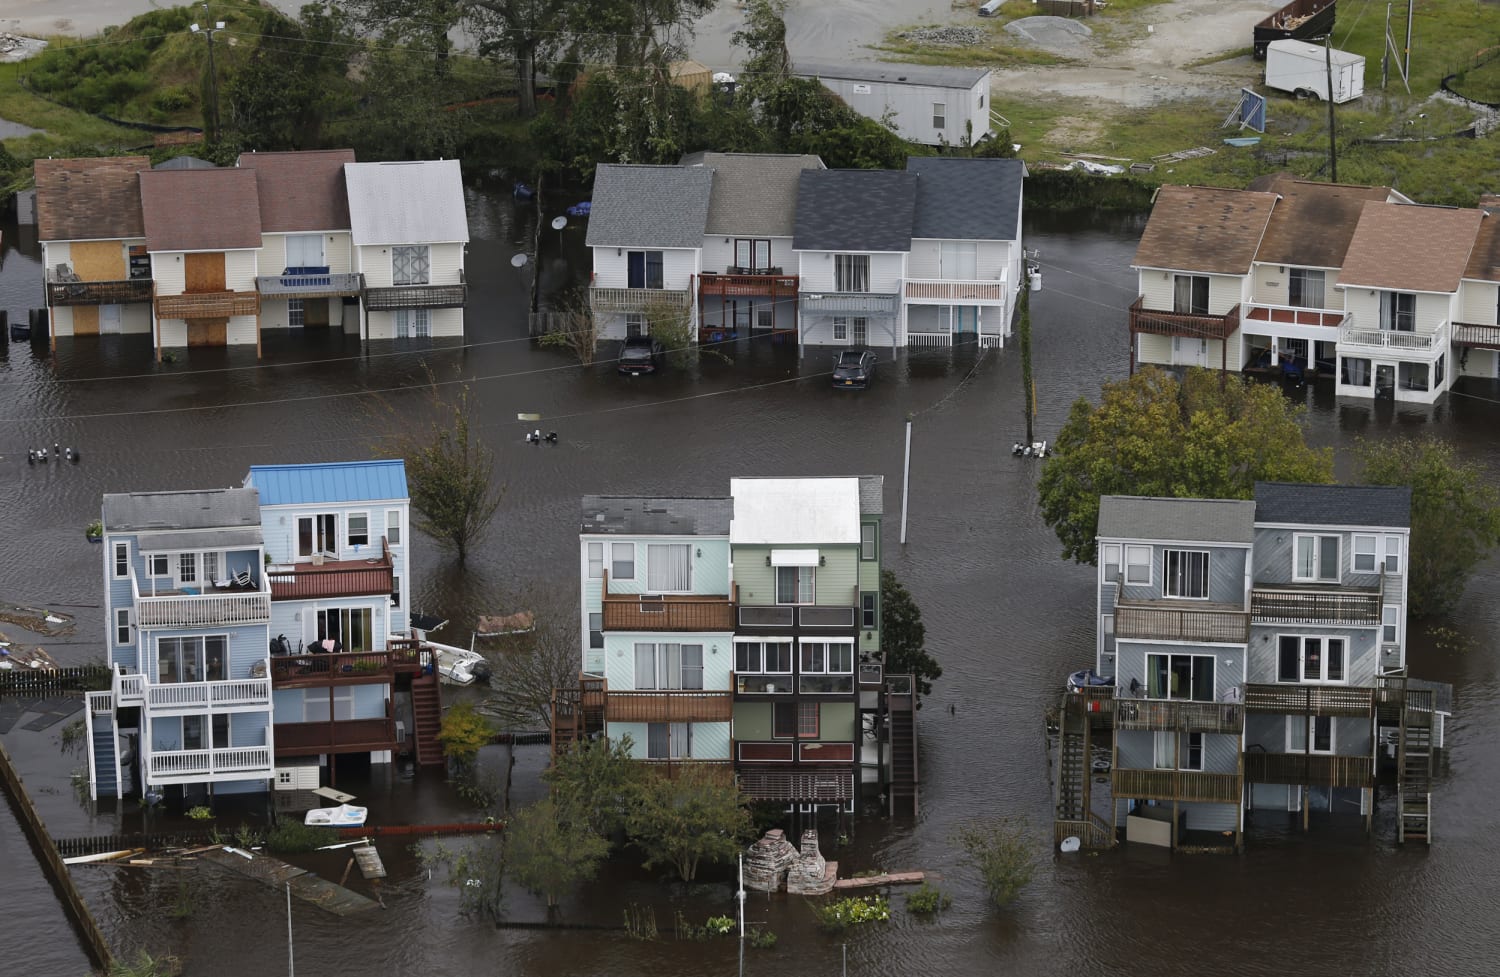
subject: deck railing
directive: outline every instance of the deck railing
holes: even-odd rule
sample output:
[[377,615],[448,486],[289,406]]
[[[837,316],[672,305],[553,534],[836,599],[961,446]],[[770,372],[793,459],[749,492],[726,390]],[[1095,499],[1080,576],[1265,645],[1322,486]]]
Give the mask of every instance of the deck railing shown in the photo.
[[853,774],[832,771],[796,772],[789,770],[742,768],[737,773],[737,780],[741,793],[753,800],[816,802],[846,802],[854,796]]
[[1243,644],[1249,640],[1250,615],[1246,612],[1221,609],[1213,610],[1139,603],[1122,603],[1117,599],[1115,607],[1115,627],[1117,639],[1194,641]]
[[1132,303],[1128,312],[1128,325],[1131,332],[1201,339],[1226,339],[1239,328],[1240,306],[1236,305],[1228,313],[1221,315],[1197,315],[1145,308],[1142,295]]
[[50,270],[47,275],[47,293],[49,305],[64,306],[142,303],[151,302],[153,295],[153,281],[148,277],[142,278],[99,281],[58,280]]
[[113,713],[115,706],[115,696],[113,692],[87,692],[86,699],[89,710],[96,714],[104,714]]
[[255,315],[259,313],[259,294],[252,291],[222,291],[184,293],[172,295],[157,295],[155,299],[157,317],[173,319],[224,318]]
[[589,292],[590,306],[595,312],[612,313],[628,313],[643,312],[654,306],[665,306],[677,309],[689,307],[693,293],[688,289],[590,287]]
[[313,653],[304,649],[287,656],[275,656],[270,659],[270,670],[273,683],[277,688],[322,685],[367,684],[383,681],[388,682],[398,673],[418,673],[429,663],[429,650],[393,649],[384,651]]
[[124,705],[139,704],[144,701],[146,684],[144,676],[139,674],[119,674],[116,689],[116,693],[121,704]]
[[805,284],[799,298],[799,303],[802,310],[810,313],[864,315],[896,315],[901,297],[897,293],[863,292],[840,292],[829,290],[807,290]]
[[658,599],[634,597],[609,596],[602,601],[603,631],[733,631],[735,618],[734,603],[727,597],[688,600]]
[[604,707],[606,721],[614,723],[629,722],[697,722],[730,722],[733,717],[733,700],[730,691],[671,690],[667,691],[612,691],[607,694]]
[[1239,804],[1241,800],[1242,780],[1238,774],[1194,771],[1146,769],[1116,769],[1112,773],[1112,788],[1114,797],[1151,800]]
[[467,292],[464,272],[460,269],[457,283],[445,284],[398,285],[383,287],[366,287],[364,300],[367,311],[393,311],[407,309],[455,308],[464,306]]
[[290,567],[282,566],[267,572],[272,598],[276,600],[299,600],[364,596],[389,595],[393,588],[393,566],[388,550],[376,561],[345,561],[331,565],[295,564]]
[[1346,756],[1310,753],[1267,753],[1251,750],[1244,754],[1245,781],[1250,783],[1339,787],[1366,787],[1374,785],[1374,763],[1370,756]]
[[1244,703],[1246,710],[1253,713],[1276,713],[1321,716],[1367,717],[1375,707],[1377,690],[1372,688],[1317,685],[1250,683],[1245,686]]
[[1243,306],[1241,325],[1246,331],[1254,332],[1257,324],[1311,326],[1331,329],[1337,329],[1347,316],[1345,311],[1299,307],[1262,303],[1250,303]]
[[778,297],[796,298],[799,286],[799,276],[779,274],[779,270],[774,274],[767,273],[751,274],[732,272],[721,274],[705,272],[699,277],[699,294],[703,297]]
[[1358,326],[1350,315],[1340,327],[1338,341],[1340,347],[1355,346],[1425,351],[1447,349],[1447,321],[1442,321],[1430,332],[1391,330]]
[[154,751],[148,754],[148,779],[155,783],[164,778],[191,777],[210,777],[222,774],[247,773],[260,773],[269,776],[271,769],[271,751],[267,746],[212,749],[165,751]]
[[1118,729],[1170,731],[1189,733],[1215,733],[1238,734],[1244,729],[1244,712],[1240,703],[1233,703],[1117,698],[1114,704],[1115,724]]
[[364,290],[363,274],[322,272],[309,274],[304,273],[260,276],[255,279],[257,290],[263,297],[282,298],[310,298],[356,296]]
[[270,619],[270,594],[263,592],[242,593],[211,593],[198,595],[138,596],[136,600],[137,626],[141,628],[192,628],[223,625],[267,623]]
[[1115,830],[1099,816],[1090,812],[1087,819],[1081,821],[1063,820],[1054,820],[1054,846],[1059,846],[1067,837],[1078,837],[1084,849],[1100,849],[1113,847],[1117,841]]
[[1382,620],[1382,597],[1379,590],[1361,592],[1348,589],[1300,590],[1256,587],[1252,592],[1251,615],[1256,622],[1286,624],[1329,622],[1358,625],[1379,625]]
[[1005,276],[1003,270],[996,279],[980,279],[968,280],[909,278],[904,280],[904,296],[909,301],[962,302],[983,302],[1000,303],[1005,301],[1006,293]]
[[256,706],[268,705],[270,701],[270,687],[269,678],[153,684],[146,686],[146,703],[152,710],[189,709],[206,708],[211,705],[220,707],[249,705]]
[[1500,349],[1500,325],[1485,325],[1454,322],[1453,327],[1453,343],[1458,345]]

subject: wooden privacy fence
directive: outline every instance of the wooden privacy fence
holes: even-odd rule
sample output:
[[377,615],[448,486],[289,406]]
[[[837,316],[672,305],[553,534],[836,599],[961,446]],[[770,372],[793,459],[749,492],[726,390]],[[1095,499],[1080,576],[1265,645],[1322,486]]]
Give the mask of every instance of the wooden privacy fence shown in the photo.
[[30,669],[15,668],[0,671],[0,695],[28,696],[64,692],[102,691],[111,688],[111,670],[104,665],[87,665],[77,667]]

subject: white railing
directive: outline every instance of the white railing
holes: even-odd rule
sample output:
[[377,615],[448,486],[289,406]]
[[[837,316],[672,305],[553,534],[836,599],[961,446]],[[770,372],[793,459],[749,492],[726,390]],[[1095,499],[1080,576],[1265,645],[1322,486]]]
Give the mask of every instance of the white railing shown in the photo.
[[996,279],[927,279],[909,278],[905,280],[904,295],[907,300],[923,301],[1004,302],[1006,297],[1005,276],[1003,270]]
[[209,706],[266,705],[270,702],[270,682],[268,678],[156,684],[147,686],[147,705],[154,709],[195,709]]
[[138,704],[144,700],[145,694],[145,676],[138,674],[125,674],[117,672],[116,685],[116,693],[122,705],[129,704]]
[[1277,326],[1311,326],[1331,329],[1351,321],[1353,317],[1342,310],[1290,306],[1260,302],[1253,302],[1242,305],[1241,330],[1255,332],[1254,326],[1261,323]]
[[907,347],[947,347],[952,345],[952,335],[948,332],[921,333],[908,331],[907,342]]
[[215,773],[236,772],[267,769],[271,766],[270,748],[262,746],[255,747],[214,749],[212,761]]
[[86,697],[90,713],[107,714],[114,712],[114,693],[106,691],[99,692],[87,692]]
[[1357,327],[1352,316],[1348,316],[1340,327],[1338,337],[1339,345],[1353,345],[1391,349],[1403,349],[1420,351],[1445,350],[1447,343],[1447,320],[1440,322],[1432,332],[1409,332]]
[[147,686],[147,704],[153,708],[185,708],[206,707],[209,701],[209,683],[195,682],[191,683],[172,683]]
[[140,628],[187,628],[242,624],[268,623],[270,619],[270,594],[266,592],[249,593],[159,596],[138,596],[137,601],[137,623]]
[[260,746],[205,750],[162,751],[149,753],[148,769],[150,778],[210,777],[218,774],[269,773],[272,765],[270,747]]
[[174,776],[197,775],[205,775],[210,772],[212,763],[212,752],[207,750],[175,751],[153,752],[149,755],[149,770],[152,775]]
[[211,702],[216,706],[251,705],[262,705],[268,703],[270,698],[270,681],[266,678],[209,682]]

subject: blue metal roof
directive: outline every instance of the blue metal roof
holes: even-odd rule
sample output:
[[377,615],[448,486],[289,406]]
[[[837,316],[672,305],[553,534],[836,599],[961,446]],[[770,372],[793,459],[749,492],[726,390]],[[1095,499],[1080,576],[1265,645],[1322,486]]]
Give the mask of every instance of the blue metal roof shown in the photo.
[[404,462],[398,459],[355,462],[252,466],[245,485],[258,489],[262,506],[395,500],[408,500],[408,493]]

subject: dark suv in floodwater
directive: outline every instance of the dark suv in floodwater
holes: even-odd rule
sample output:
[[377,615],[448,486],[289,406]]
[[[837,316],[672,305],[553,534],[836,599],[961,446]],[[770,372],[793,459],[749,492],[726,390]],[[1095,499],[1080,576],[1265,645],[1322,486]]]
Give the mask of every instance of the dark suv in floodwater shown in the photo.
[[842,389],[862,389],[867,387],[875,372],[876,362],[875,354],[868,350],[851,350],[842,351],[836,358],[832,375],[833,386]]
[[626,339],[622,346],[617,365],[618,373],[628,375],[651,374],[657,372],[660,364],[660,348],[658,343],[649,336],[631,336]]

